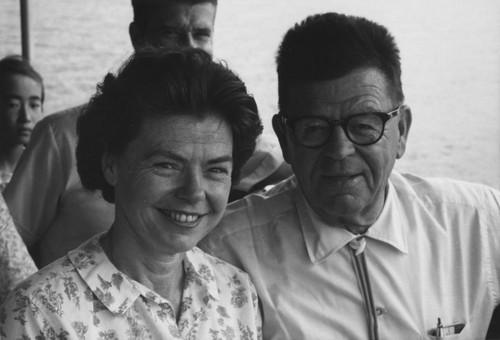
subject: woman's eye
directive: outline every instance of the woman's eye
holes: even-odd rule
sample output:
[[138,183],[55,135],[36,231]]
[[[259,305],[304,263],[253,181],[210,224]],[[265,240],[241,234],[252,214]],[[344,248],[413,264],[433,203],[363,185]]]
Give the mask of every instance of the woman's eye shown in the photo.
[[213,167],[215,168],[211,168],[210,171],[214,173],[221,174],[229,174],[229,169],[228,169],[224,167]]
[[163,162],[159,162],[161,163],[155,163],[155,167],[157,168],[164,169],[175,169],[175,166],[171,163]]
[[13,108],[17,108],[20,107],[20,103],[18,101],[14,100],[11,100],[7,102],[7,107],[13,109]]

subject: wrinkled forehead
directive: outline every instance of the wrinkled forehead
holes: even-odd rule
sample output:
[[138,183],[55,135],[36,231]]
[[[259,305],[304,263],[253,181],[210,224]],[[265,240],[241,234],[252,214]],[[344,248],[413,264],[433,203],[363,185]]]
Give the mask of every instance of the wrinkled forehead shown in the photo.
[[383,105],[388,104],[390,107],[393,98],[390,84],[386,77],[382,72],[375,68],[370,67],[357,69],[344,76],[335,79],[313,80],[293,80],[289,82],[285,91],[281,94],[286,96],[283,107],[287,111],[292,111],[299,108],[302,110],[312,109],[317,106],[332,106],[345,107],[362,104]]

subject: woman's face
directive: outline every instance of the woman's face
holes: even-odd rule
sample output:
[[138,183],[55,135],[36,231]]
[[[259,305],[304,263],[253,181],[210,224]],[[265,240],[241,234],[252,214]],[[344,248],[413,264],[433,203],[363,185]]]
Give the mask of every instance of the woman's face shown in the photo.
[[116,216],[114,225],[117,232],[129,232],[144,250],[172,254],[182,253],[192,248],[219,222],[225,209],[231,185],[233,140],[229,125],[218,117],[211,116],[204,119],[186,115],[175,115],[162,118],[146,119],[137,137],[127,147],[122,156],[105,155],[103,159],[104,172],[107,180],[115,189]]
[[2,143],[11,147],[19,145],[25,145],[29,142],[34,125],[42,118],[42,85],[30,77],[19,74],[13,74],[4,78],[0,83],[0,139]]

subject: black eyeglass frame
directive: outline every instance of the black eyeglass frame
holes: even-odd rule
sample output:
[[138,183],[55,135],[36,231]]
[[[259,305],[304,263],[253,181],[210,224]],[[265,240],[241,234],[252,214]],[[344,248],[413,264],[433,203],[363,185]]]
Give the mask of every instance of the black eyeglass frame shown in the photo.
[[[398,115],[403,105],[399,105],[398,107],[388,112],[377,112],[363,113],[355,114],[343,119],[337,120],[333,120],[326,118],[322,116],[312,116],[293,118],[288,118],[284,116],[281,112],[278,114],[281,118],[282,123],[289,126],[292,129],[294,137],[300,145],[310,148],[316,148],[321,147],[328,143],[331,137],[334,126],[340,125],[348,139],[355,145],[364,146],[372,145],[378,142],[382,137],[384,133],[386,123],[392,118]],[[372,142],[366,143],[358,143],[353,140],[352,139],[347,128],[348,122],[353,118],[367,115],[374,115],[380,118],[382,122],[382,127],[380,135],[377,139]],[[320,119],[327,122],[329,126],[329,134],[323,143],[314,146],[306,145],[302,144],[296,136],[294,127],[297,121],[304,119],[309,119],[311,118]]]

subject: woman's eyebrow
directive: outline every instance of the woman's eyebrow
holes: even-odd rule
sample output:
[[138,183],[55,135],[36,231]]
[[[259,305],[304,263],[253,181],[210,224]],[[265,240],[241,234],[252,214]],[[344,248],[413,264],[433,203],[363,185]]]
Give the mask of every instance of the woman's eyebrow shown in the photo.
[[223,156],[222,156],[212,159],[208,161],[208,164],[214,164],[218,163],[229,162],[233,161],[233,159],[232,155],[225,155]]

